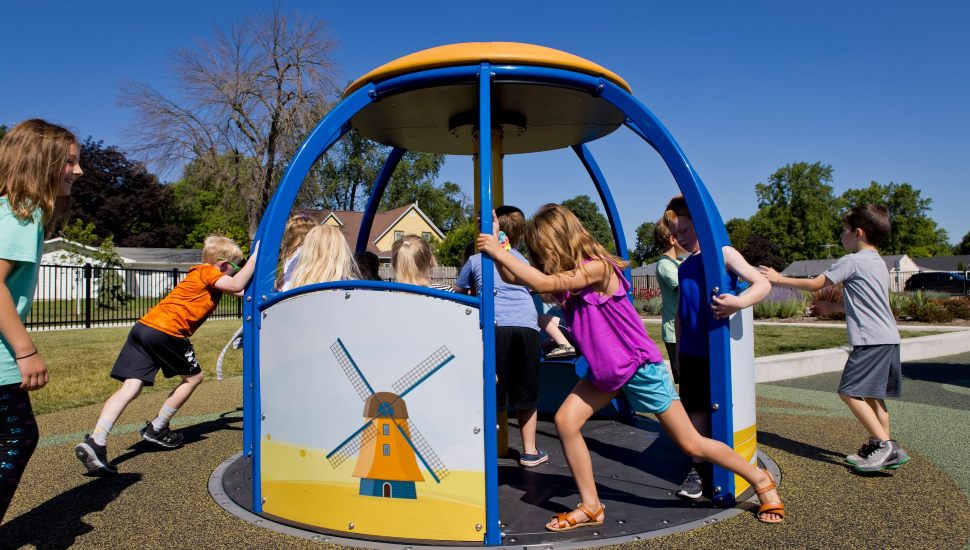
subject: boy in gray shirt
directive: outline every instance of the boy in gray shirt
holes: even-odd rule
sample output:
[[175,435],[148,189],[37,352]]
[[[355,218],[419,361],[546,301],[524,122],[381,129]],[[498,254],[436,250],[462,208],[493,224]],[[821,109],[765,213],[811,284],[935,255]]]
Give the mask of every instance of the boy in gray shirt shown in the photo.
[[888,237],[891,227],[888,212],[883,206],[870,204],[854,207],[843,217],[842,244],[848,252],[821,275],[812,279],[799,279],[784,277],[771,268],[760,266],[760,270],[772,283],[808,291],[815,291],[830,285],[843,283],[843,304],[820,304],[815,312],[824,313],[844,308],[851,350],[843,372],[838,392],[839,396],[869,433],[869,440],[855,453],[844,458],[859,472],[873,472],[885,469],[895,470],[909,460],[909,456],[890,435],[890,418],[884,399],[899,396],[901,390],[900,339],[894,316],[889,305],[889,273],[876,248]]

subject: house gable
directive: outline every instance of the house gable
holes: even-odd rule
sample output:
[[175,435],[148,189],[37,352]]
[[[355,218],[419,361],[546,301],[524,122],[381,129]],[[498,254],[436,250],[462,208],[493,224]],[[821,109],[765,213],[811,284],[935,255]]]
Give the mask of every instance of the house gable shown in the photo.
[[[421,210],[416,204],[411,204],[375,214],[367,244],[367,250],[376,254],[385,261],[389,260],[391,247],[394,241],[394,231],[401,231],[405,234],[412,233],[418,234],[429,233],[440,240],[446,237]],[[300,212],[310,216],[322,223],[338,226],[349,246],[355,248],[364,213],[359,211],[305,210]]]

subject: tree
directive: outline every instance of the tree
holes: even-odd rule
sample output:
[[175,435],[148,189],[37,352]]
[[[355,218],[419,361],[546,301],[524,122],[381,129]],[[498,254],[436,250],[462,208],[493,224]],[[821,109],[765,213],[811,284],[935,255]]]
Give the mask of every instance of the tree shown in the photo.
[[[217,233],[233,239],[245,250],[249,240],[245,206],[238,192],[223,180],[212,176],[208,169],[195,163],[191,163],[185,167],[182,180],[171,184],[174,205],[180,224],[190,230],[181,245],[188,248],[201,248],[206,237],[211,234]],[[245,165],[239,165],[241,169],[245,169]]]
[[654,239],[655,222],[644,222],[636,229],[636,246],[630,254],[631,260],[635,266],[642,266],[656,261],[663,252],[663,251],[656,246]]
[[953,253],[956,255],[966,255],[970,254],[970,231],[968,231],[963,237],[961,241],[954,248]]
[[580,195],[570,199],[566,200],[561,203],[562,206],[570,210],[580,221],[588,232],[611,253],[615,253],[616,249],[609,223],[606,217],[600,212],[599,207],[588,195]]
[[860,189],[850,189],[844,192],[842,197],[847,210],[858,205],[872,203],[884,205],[889,212],[892,225],[892,230],[886,241],[878,247],[883,254],[906,254],[916,258],[951,253],[947,232],[928,216],[932,199],[921,197],[921,191],[914,188],[908,183],[881,185],[873,180],[868,187]]
[[177,223],[171,189],[164,185],[140,163],[132,161],[121,151],[115,147],[110,147],[89,137],[81,144],[80,157],[84,172],[73,187],[70,203],[70,217],[83,223],[91,223],[99,241],[111,237],[123,246],[178,247],[184,239],[186,233]]
[[788,264],[779,254],[777,245],[768,239],[758,235],[750,235],[742,247],[738,250],[750,264],[756,266],[762,265],[770,267],[780,271],[784,269]]
[[838,214],[840,202],[833,194],[833,189],[831,185],[833,170],[831,166],[816,162],[811,164],[800,162],[787,165],[774,172],[769,178],[767,183],[759,183],[755,186],[759,210],[749,221],[752,233],[757,234],[776,244],[780,256],[789,260],[824,258],[827,253],[826,245],[836,242],[840,227]]
[[2,139],[5,135],[8,129],[6,125],[0,125],[0,139]]
[[462,265],[466,248],[469,243],[474,243],[478,233],[478,225],[471,221],[469,221],[464,224],[453,229],[447,233],[445,239],[437,243],[434,248],[434,254],[439,264],[443,266],[450,266],[459,267]]
[[[99,308],[114,309],[118,306],[123,306],[134,299],[133,295],[127,292],[124,279],[121,274],[124,263],[115,248],[113,240],[110,235],[102,240],[96,234],[94,224],[76,218],[72,224],[64,228],[63,235],[65,239],[87,246],[98,246],[93,255],[94,265],[98,268],[96,272],[97,288],[97,298],[96,303]],[[86,256],[81,256],[80,251],[68,251],[75,258],[86,260]]]
[[[334,69],[330,57],[334,44],[326,35],[323,21],[286,16],[276,9],[266,17],[245,19],[225,30],[216,27],[212,41],[199,43],[197,49],[177,51],[175,55],[175,78],[179,95],[169,98],[145,83],[124,82],[121,103],[135,110],[136,124],[133,134],[140,150],[162,166],[172,167],[191,160],[208,169],[211,176],[228,181],[244,201],[248,234],[254,235],[263,212],[280,179],[283,167],[328,106],[327,96],[334,88],[331,77]],[[236,170],[238,163],[250,163],[252,169]]]
[[745,246],[752,233],[751,223],[747,220],[742,218],[733,218],[725,222],[725,228],[728,234],[731,245],[740,251]]

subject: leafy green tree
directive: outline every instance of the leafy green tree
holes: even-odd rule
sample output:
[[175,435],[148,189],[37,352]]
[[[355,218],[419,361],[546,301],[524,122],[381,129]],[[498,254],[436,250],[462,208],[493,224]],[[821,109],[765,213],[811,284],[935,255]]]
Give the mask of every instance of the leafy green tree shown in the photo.
[[444,162],[444,156],[410,152],[405,154],[390,181],[381,202],[382,209],[389,209],[416,202],[424,213],[445,233],[466,223],[471,218],[471,207],[458,184],[447,181],[439,184],[435,180]]
[[790,260],[824,258],[827,252],[826,245],[836,242],[839,231],[839,213],[840,202],[833,194],[832,180],[833,168],[819,162],[811,163],[800,162],[786,165],[774,172],[768,179],[768,183],[759,183],[755,186],[759,210],[749,221],[752,233],[760,235],[777,245],[779,255]]
[[751,225],[748,220],[741,218],[732,218],[725,222],[725,227],[728,234],[731,245],[739,250],[743,249],[752,233]]
[[[233,239],[245,250],[249,240],[245,205],[237,189],[225,180],[216,176],[205,166],[191,162],[184,170],[182,179],[170,185],[173,196],[173,201],[180,225],[189,230],[181,245],[188,248],[201,248],[205,238],[210,234],[217,233]],[[228,164],[236,161],[230,158],[226,158],[222,161]],[[243,162],[237,168],[244,171],[247,167]]]
[[968,231],[963,237],[961,241],[954,248],[953,253],[956,255],[966,255],[970,254],[970,231]]
[[606,217],[600,212],[599,207],[588,195],[580,195],[564,201],[560,204],[571,211],[581,222],[587,231],[601,244],[611,253],[615,253],[616,249],[609,223]]
[[70,203],[70,218],[92,224],[99,240],[103,240],[110,236],[123,246],[164,247],[177,247],[185,239],[185,232],[177,221],[171,190],[159,182],[157,177],[148,171],[144,165],[128,158],[124,152],[88,137],[81,145],[80,159],[85,172],[73,187]]
[[915,257],[923,257],[949,254],[951,249],[946,231],[938,227],[936,222],[929,217],[930,205],[933,199],[920,197],[922,192],[908,183],[882,185],[874,181],[867,187],[860,189],[849,189],[843,193],[842,198],[847,209],[863,204],[874,203],[883,205],[888,209],[892,225],[892,232],[888,238],[879,248],[883,254],[905,254]]
[[[133,295],[127,292],[124,279],[119,271],[126,266],[117,252],[111,235],[101,240],[97,235],[95,225],[76,218],[73,223],[65,228],[63,232],[63,238],[87,246],[98,246],[97,250],[92,254],[93,264],[96,268],[97,290],[97,307],[105,309],[114,309],[119,306],[123,306],[134,299]],[[76,258],[86,260],[87,256],[87,250],[83,257],[79,251],[68,251]]]
[[453,229],[446,234],[445,239],[435,244],[434,249],[435,256],[439,264],[443,266],[450,266],[459,267],[462,265],[465,250],[468,244],[474,242],[478,234],[478,226],[473,222],[469,221]]
[[0,139],[2,139],[5,135],[8,129],[6,125],[0,125]]
[[758,235],[750,235],[743,246],[739,251],[750,264],[756,266],[763,265],[781,271],[789,264],[779,255],[777,245],[771,241]]
[[655,228],[655,222],[644,222],[636,229],[636,244],[630,255],[631,260],[635,266],[642,266],[656,261],[663,252],[655,245],[653,236]]

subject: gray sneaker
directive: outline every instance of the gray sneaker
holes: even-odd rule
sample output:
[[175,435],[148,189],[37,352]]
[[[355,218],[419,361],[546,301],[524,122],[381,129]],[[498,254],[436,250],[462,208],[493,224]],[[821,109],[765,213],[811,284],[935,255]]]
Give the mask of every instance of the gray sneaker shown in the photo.
[[703,480],[697,469],[692,467],[676,494],[681,497],[691,499],[699,499],[703,494]]
[[845,462],[855,465],[867,459],[877,448],[880,440],[870,437],[867,442],[860,447],[856,454],[848,455],[844,457]]
[[139,432],[143,439],[156,444],[165,448],[176,448],[182,445],[183,439],[183,434],[170,430],[168,426],[156,431],[149,420],[144,427]]
[[861,472],[875,472],[884,469],[897,469],[904,464],[909,461],[910,457],[895,441],[880,441],[869,457],[855,465],[855,470]]
[[109,462],[106,456],[106,446],[96,444],[91,437],[87,436],[85,440],[74,448],[75,454],[90,474],[117,474],[117,468]]

